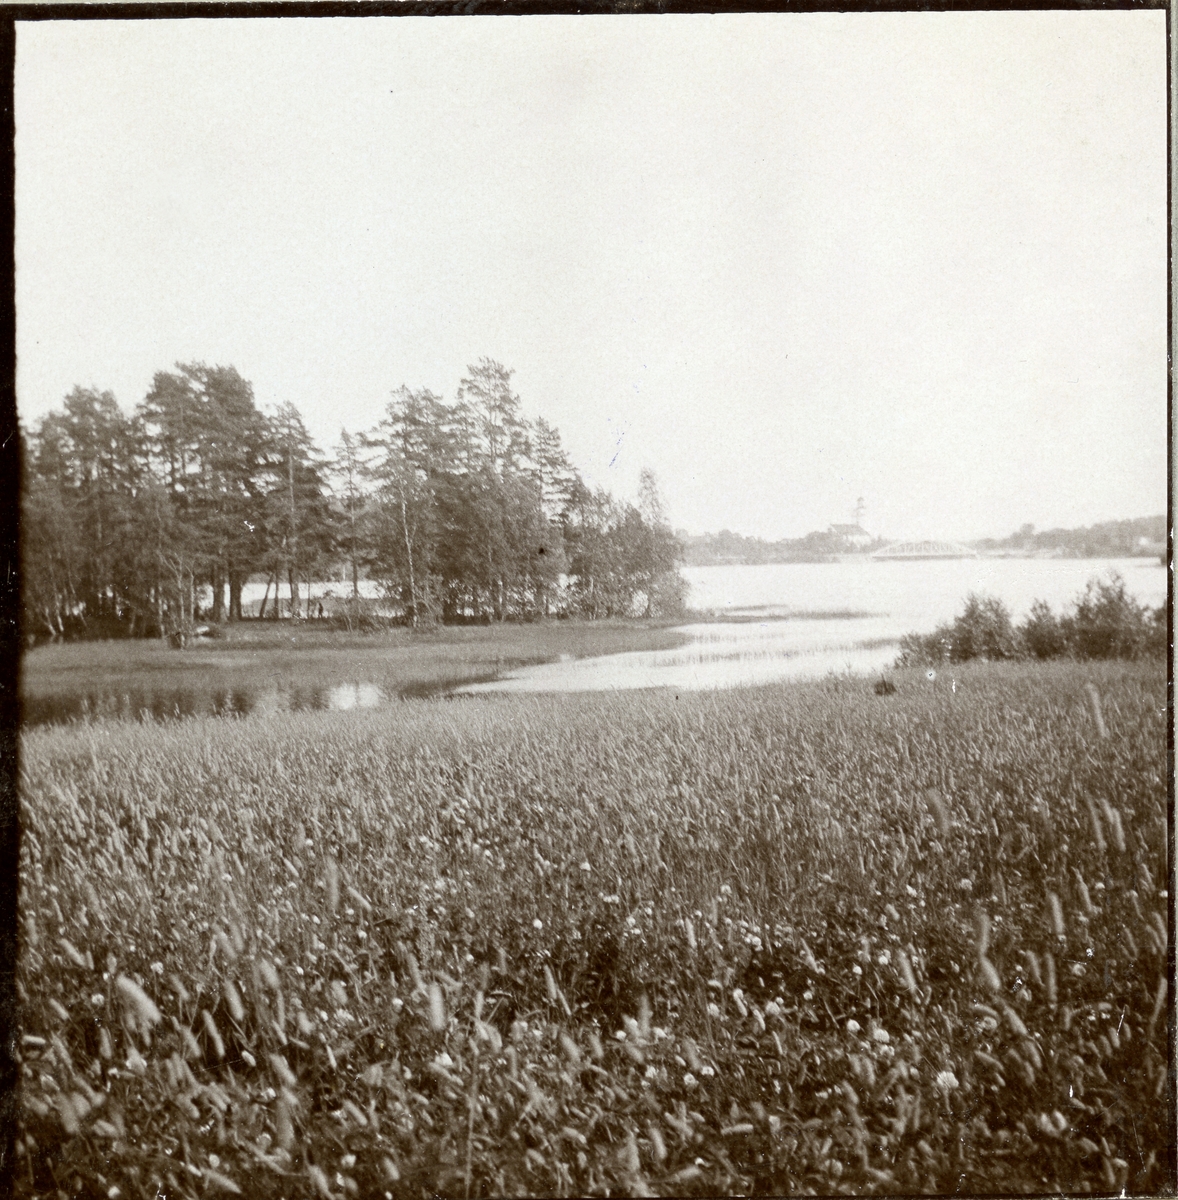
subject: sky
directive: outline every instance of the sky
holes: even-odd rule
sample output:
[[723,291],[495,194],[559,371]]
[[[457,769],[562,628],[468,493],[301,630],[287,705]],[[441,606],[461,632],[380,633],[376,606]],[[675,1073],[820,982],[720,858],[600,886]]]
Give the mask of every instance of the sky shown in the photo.
[[726,529],[776,540],[847,521],[862,496],[865,528],[886,538],[1002,536],[1024,524],[1070,527],[1166,510],[1166,19],[1163,11],[423,17],[18,22],[16,84],[17,412],[32,424],[77,385],[109,389],[129,411],[178,360],[236,365],[264,410],[293,401],[323,450],[376,422],[396,387],[428,387],[452,400],[467,365],[486,355],[510,367],[526,415],[551,421],[587,482],[631,499],[644,466],[656,471],[671,523],[693,533]]

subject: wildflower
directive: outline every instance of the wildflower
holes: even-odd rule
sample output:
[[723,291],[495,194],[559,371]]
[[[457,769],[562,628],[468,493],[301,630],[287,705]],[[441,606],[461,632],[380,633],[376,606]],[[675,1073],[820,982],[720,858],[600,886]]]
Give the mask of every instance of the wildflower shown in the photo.
[[862,968],[857,964],[852,965],[852,973],[857,976],[862,976]]
[[653,1080],[657,1075],[657,1071],[656,1067],[652,1065],[647,1065],[644,1075],[646,1079]]
[[715,1072],[713,1067],[705,1065],[700,1068],[700,1074],[706,1077],[710,1077],[714,1076]]
[[152,972],[160,976],[162,976],[164,972],[164,967],[163,963],[158,961],[152,963],[150,968]]
[[803,999],[808,1002],[814,1000],[814,994],[812,990],[806,990],[803,994]]
[[963,878],[958,884],[959,889],[966,892],[972,891],[973,886],[972,881],[968,878]]
[[95,1006],[101,1006],[105,1001],[105,996],[101,993],[95,993],[90,996],[91,1003]]
[[872,1039],[880,1043],[888,1043],[890,1040],[890,1036],[885,1029],[876,1027],[872,1033]]
[[929,668],[926,673],[926,678],[931,681],[936,680],[936,670]]
[[855,1019],[847,1020],[846,1029],[849,1034],[858,1034],[861,1030],[861,1026]]
[[711,1017],[715,1018],[719,1018],[721,1014],[719,1007],[715,1002],[708,1002],[708,1012]]
[[780,1016],[781,1010],[775,1001],[771,1000],[765,1003],[764,1011],[767,1016]]
[[890,963],[891,959],[890,951],[885,949],[878,954],[876,961],[879,966],[886,966]]
[[731,896],[731,889],[729,885],[723,885],[720,890],[721,896]]
[[585,871],[591,871],[591,864],[587,861],[583,861],[580,865],[580,870]]
[[354,1167],[357,1160],[354,1154],[349,1153],[343,1156],[340,1161],[341,1168],[349,1169]]
[[214,1154],[210,1154],[208,1160],[211,1167],[215,1169],[220,1166],[220,1159],[218,1155]]
[[959,1081],[953,1072],[948,1070],[941,1070],[937,1075],[934,1082],[936,1087],[946,1093],[959,1087]]
[[692,1073],[688,1072],[683,1076],[683,1082],[685,1087],[692,1089],[696,1087],[698,1083],[698,1081]]

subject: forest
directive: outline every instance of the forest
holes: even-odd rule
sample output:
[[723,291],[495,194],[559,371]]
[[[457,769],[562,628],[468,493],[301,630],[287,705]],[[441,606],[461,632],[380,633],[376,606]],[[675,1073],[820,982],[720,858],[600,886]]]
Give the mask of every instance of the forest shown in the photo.
[[[235,622],[250,616],[302,615],[310,582],[340,579],[349,598],[342,611],[349,623],[381,617],[409,625],[524,620],[554,615],[594,618],[672,614],[682,603],[683,585],[676,570],[682,548],[665,519],[653,474],[643,471],[637,505],[588,487],[570,462],[557,431],[542,418],[528,420],[506,367],[485,357],[469,368],[452,402],[427,389],[396,389],[374,429],[342,434],[329,454],[319,451],[293,404],[265,413],[256,405],[252,385],[233,367],[184,362],[156,374],[147,395],[129,415],[110,392],[76,386],[58,409],[23,431],[22,531],[24,633],[28,642],[89,638],[183,636],[200,622]],[[250,579],[265,579],[266,591],[256,614],[243,610],[242,589]],[[383,599],[375,605],[361,598],[361,580],[378,583]]]

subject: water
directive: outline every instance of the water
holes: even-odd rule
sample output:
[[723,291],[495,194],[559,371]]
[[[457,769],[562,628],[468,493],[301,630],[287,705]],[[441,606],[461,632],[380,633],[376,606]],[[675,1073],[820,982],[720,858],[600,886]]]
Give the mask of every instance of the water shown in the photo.
[[110,719],[136,720],[143,719],[168,720],[191,716],[242,716],[316,710],[343,710],[378,707],[389,701],[382,689],[371,682],[359,681],[329,686],[204,688],[129,689],[117,692],[96,689],[77,694],[25,698],[22,702],[22,718],[25,725],[56,724],[79,720]]
[[669,687],[684,690],[820,677],[832,672],[879,673],[895,661],[899,638],[910,632],[926,633],[957,615],[970,591],[998,596],[1019,622],[1036,599],[1046,600],[1057,613],[1067,607],[1083,590],[1089,578],[1119,571],[1131,595],[1153,608],[1166,602],[1166,570],[1156,559],[1088,560],[995,558],[882,563],[858,557],[828,564],[786,564],[686,568],[683,573],[690,584],[689,605],[711,611],[723,619],[684,626],[692,641],[675,650],[632,653],[524,668],[494,682],[466,686],[462,692],[575,691]]

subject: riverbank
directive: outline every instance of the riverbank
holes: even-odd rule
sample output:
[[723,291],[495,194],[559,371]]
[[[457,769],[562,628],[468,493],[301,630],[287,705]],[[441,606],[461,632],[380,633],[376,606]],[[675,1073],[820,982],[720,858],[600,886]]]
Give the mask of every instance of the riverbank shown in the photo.
[[15,1180],[22,1194],[171,1194],[197,1184],[256,1197],[396,1194],[545,1195],[1165,1192],[1174,1186],[1174,1136],[1167,1081],[1166,679],[1161,663],[964,664],[953,675],[898,671],[889,696],[856,677],[681,695],[671,691],[426,702],[364,713],[292,713],[267,721],[100,724],[26,731],[22,738],[23,1120]]
[[192,715],[249,711],[255,699],[276,694],[287,697],[295,708],[329,706],[317,701],[334,687],[376,687],[385,698],[427,696],[469,683],[493,680],[508,671],[537,664],[643,650],[664,650],[683,645],[690,639],[667,622],[557,620],[524,624],[393,629],[377,633],[344,632],[309,622],[247,622],[219,627],[217,638],[203,639],[179,651],[158,640],[126,640],[45,645],[24,653],[20,688],[26,723],[37,724],[86,716]]

